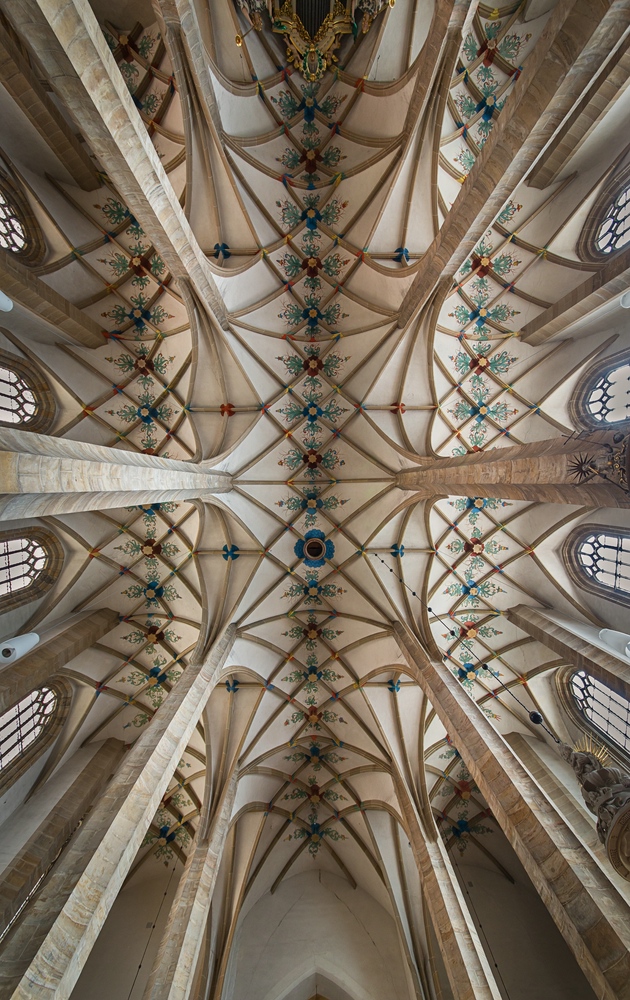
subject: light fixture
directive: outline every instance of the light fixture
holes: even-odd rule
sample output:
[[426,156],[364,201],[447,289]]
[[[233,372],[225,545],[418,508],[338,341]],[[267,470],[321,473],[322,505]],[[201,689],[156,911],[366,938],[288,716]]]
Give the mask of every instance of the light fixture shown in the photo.
[[0,311],[5,312],[10,312],[13,308],[13,302],[4,292],[0,291]]
[[622,294],[619,301],[620,306],[625,309],[630,309],[630,290]]

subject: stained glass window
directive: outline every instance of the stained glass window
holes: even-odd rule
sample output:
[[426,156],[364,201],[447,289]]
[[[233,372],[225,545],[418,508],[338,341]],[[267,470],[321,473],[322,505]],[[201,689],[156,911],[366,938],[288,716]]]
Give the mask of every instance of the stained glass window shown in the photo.
[[0,607],[2,602],[2,598],[16,593],[34,585],[47,566],[48,556],[43,540],[35,536],[19,535],[13,537],[12,532],[0,537]]
[[578,671],[571,676],[569,686],[579,712],[597,729],[604,733],[609,739],[626,752],[630,752],[630,702],[584,671]]
[[25,226],[19,215],[18,209],[7,196],[6,192],[0,188],[0,248],[22,255],[26,252],[28,239]]
[[616,592],[630,601],[630,533],[622,532],[593,532],[583,535],[576,545],[576,554],[578,567],[588,580],[612,591]]
[[595,237],[595,244],[599,252],[607,254],[622,248],[630,241],[630,185],[623,188],[609,207]]
[[38,412],[38,401],[34,391],[23,377],[7,365],[0,362],[0,422],[15,425],[26,424],[32,421]]
[[21,755],[41,736],[45,728],[53,718],[58,699],[54,690],[45,687],[34,691],[16,705],[0,716],[0,771]]
[[588,416],[598,423],[606,423],[610,424],[630,419],[630,363],[626,362],[618,365],[603,373],[587,392],[584,401],[587,410]]

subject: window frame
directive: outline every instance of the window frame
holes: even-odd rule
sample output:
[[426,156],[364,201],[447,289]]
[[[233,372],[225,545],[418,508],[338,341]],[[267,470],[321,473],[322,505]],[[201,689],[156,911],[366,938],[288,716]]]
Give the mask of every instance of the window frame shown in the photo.
[[600,227],[604,223],[609,208],[616,201],[623,191],[630,188],[630,163],[619,171],[614,171],[602,188],[589,212],[585,223],[578,239],[576,249],[578,255],[583,262],[603,264],[624,252],[630,253],[630,240],[622,247],[606,252],[600,250],[597,246],[597,238]]
[[630,348],[607,356],[590,365],[580,378],[569,404],[571,418],[576,426],[591,431],[618,431],[625,432],[630,431],[630,415],[625,419],[613,422],[603,421],[598,421],[588,412],[587,403],[588,397],[595,388],[597,382],[611,371],[630,364]]
[[24,249],[16,251],[0,247],[0,252],[4,253],[9,258],[30,266],[40,265],[46,256],[46,245],[42,230],[30,206],[26,193],[22,191],[20,186],[4,171],[0,169],[0,191],[17,216],[24,231],[26,243]]
[[[67,719],[72,700],[72,687],[64,678],[53,677],[38,688],[32,688],[33,691],[45,688],[53,691],[56,697],[56,705],[48,721],[43,727],[40,733],[24,752],[15,757],[5,768],[0,770],[0,795],[4,793],[36,763],[39,758],[49,750],[56,740]],[[12,704],[6,711],[10,710],[20,703],[27,695]]]
[[626,770],[630,768],[630,753],[608,735],[588,718],[580,709],[571,688],[571,682],[574,675],[583,672],[588,674],[615,693],[622,697],[627,699],[627,692],[616,685],[614,676],[605,679],[597,677],[584,667],[577,667],[574,663],[560,668],[556,671],[555,682],[560,702],[572,722],[587,736],[592,738],[594,742],[604,747],[612,761]]
[[51,589],[60,575],[64,560],[64,549],[58,537],[49,530],[35,525],[25,527],[8,529],[0,531],[0,542],[9,541],[16,538],[26,538],[31,539],[44,548],[47,553],[47,562],[45,567],[28,586],[11,594],[0,595],[0,615],[4,613],[41,598]]
[[580,563],[577,549],[581,542],[585,541],[588,536],[594,534],[602,534],[617,535],[630,539],[630,530],[616,526],[611,528],[607,525],[590,523],[581,525],[571,531],[564,542],[562,556],[570,577],[577,587],[605,600],[612,601],[625,607],[630,607],[630,592],[626,595],[588,576]]
[[49,431],[54,423],[57,411],[57,403],[49,383],[37,366],[28,359],[20,357],[0,348],[0,365],[14,371],[26,384],[37,400],[37,411],[33,419],[22,423],[14,423],[5,421],[0,417],[0,427],[39,433],[45,433]]

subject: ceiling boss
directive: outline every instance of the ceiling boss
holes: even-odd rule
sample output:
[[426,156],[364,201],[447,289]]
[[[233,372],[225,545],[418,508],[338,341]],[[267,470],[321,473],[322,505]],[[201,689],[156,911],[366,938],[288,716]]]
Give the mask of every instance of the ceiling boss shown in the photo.
[[[310,82],[318,81],[337,60],[335,53],[341,42],[341,37],[346,34],[358,34],[359,28],[365,35],[376,16],[388,6],[393,7],[396,0],[300,0],[236,0],[237,6],[243,11],[253,27],[260,32],[263,27],[263,13],[268,12],[273,32],[284,35],[288,61]],[[244,36],[236,35],[236,44],[240,46]]]

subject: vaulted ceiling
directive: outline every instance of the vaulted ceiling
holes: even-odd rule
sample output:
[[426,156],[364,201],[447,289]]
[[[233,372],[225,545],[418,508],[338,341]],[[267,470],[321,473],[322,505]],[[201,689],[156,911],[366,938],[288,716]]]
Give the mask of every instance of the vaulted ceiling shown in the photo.
[[[566,95],[551,70],[587,42],[608,5],[527,0],[496,5],[402,0],[381,10],[367,33],[344,38],[335,65],[314,83],[289,66],[283,41],[268,25],[259,32],[233,0],[163,2],[153,12],[138,5],[137,24],[96,5],[105,39],[206,261],[223,314],[171,270],[104,162],[91,190],[81,190],[52,160],[39,138],[16,119],[5,146],[5,164],[25,186],[49,248],[36,274],[75,305],[85,322],[85,344],[54,336],[42,324],[27,338],[16,325],[2,343],[44,365],[60,400],[56,435],[197,462],[232,473],[235,489],[217,500],[55,518],[69,556],[59,589],[27,622],[43,627],[57,615],[103,606],[121,611],[121,625],[66,671],[83,694],[52,764],[84,743],[114,736],[128,743],[146,725],[194,652],[198,655],[230,620],[240,629],[226,674],[174,777],[135,866],[185,858],[194,840],[204,796],[218,796],[234,763],[242,774],[211,932],[218,957],[214,984],[222,984],[238,922],[284,880],[315,869],[344,878],[378,902],[398,926],[413,982],[424,980],[418,877],[400,818],[399,783],[402,779],[427,829],[436,823],[450,849],[505,871],[494,821],[424,695],[408,676],[389,624],[403,619],[433,656],[443,658],[501,732],[541,737],[527,713],[542,708],[551,730],[565,726],[551,695],[550,678],[560,661],[508,621],[505,611],[517,604],[547,604],[594,621],[562,564],[560,545],[585,508],[498,499],[423,496],[397,488],[394,474],[432,460],[574,433],[568,401],[588,362],[619,345],[619,314],[549,337],[546,311],[602,266],[581,259],[577,241],[605,179],[625,163],[627,94],[607,80],[608,105],[585,121],[572,119],[540,159],[535,158],[562,119]],[[557,96],[547,119],[529,98],[535,76]],[[106,344],[90,346],[98,328],[106,329]]]

